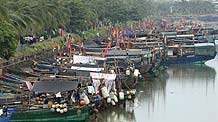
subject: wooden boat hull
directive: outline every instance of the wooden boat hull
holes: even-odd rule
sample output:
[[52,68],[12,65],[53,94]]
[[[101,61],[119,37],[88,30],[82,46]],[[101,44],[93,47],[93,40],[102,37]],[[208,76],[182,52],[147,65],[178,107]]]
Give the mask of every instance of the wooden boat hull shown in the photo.
[[141,74],[145,74],[149,72],[152,68],[152,64],[143,64],[141,65],[137,63],[136,68],[138,68]]
[[13,69],[11,68],[7,68],[7,72],[13,74],[23,77],[40,77],[40,75],[38,74],[34,74],[22,71],[22,70]]
[[25,83],[23,81],[19,80],[12,79],[8,77],[0,76],[0,79],[5,82],[17,84],[20,84]]
[[68,112],[62,114],[60,113],[54,112],[48,109],[35,110],[25,111],[20,111],[13,113],[12,114],[11,119],[10,117],[10,122],[62,122],[66,121],[77,122],[85,121],[89,116],[89,108],[87,107],[83,107],[81,108],[75,108],[68,110]]

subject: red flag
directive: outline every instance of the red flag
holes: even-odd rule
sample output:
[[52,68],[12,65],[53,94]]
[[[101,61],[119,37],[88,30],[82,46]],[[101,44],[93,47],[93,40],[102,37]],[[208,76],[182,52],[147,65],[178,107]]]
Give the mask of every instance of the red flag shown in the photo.
[[120,29],[116,28],[116,47],[120,46],[119,45],[119,30]]
[[176,28],[176,32],[178,32],[179,31],[177,26]]
[[105,57],[108,51],[108,50],[111,46],[111,42],[109,42],[106,48],[106,50],[105,48],[102,52],[102,57]]
[[146,31],[146,19],[143,23],[143,27]]
[[113,28],[112,31],[112,36],[115,37],[116,37],[116,29]]
[[60,50],[60,45],[58,43],[58,50]]
[[166,19],[164,22],[164,29],[166,30],[168,26],[168,21]]
[[151,19],[149,19],[149,27],[151,31],[153,27],[153,23]]
[[71,57],[71,53],[72,49],[70,38],[67,42],[68,52],[70,57]]
[[65,33],[62,27],[61,32],[61,36],[64,37],[65,35]]
[[124,35],[123,39],[123,43],[125,50],[126,48],[126,44],[125,46],[126,39],[126,35]]
[[55,43],[53,37],[52,40],[52,47],[55,48]]
[[183,17],[181,20],[181,25],[185,26],[185,19]]
[[192,34],[196,35],[195,34],[195,31],[192,27]]
[[80,36],[78,36],[79,47],[81,48],[82,46],[82,44]]

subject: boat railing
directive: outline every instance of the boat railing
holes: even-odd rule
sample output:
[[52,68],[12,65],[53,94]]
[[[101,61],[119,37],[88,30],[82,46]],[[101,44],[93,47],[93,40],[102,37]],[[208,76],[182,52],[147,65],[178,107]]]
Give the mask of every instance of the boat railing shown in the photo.
[[50,49],[46,49],[48,50],[43,50],[39,52],[36,51],[36,52],[21,56],[12,58],[7,61],[0,62],[0,68],[7,68],[7,67],[19,64],[25,62],[36,59],[40,59],[44,57],[47,57],[53,55],[52,52],[52,50]]

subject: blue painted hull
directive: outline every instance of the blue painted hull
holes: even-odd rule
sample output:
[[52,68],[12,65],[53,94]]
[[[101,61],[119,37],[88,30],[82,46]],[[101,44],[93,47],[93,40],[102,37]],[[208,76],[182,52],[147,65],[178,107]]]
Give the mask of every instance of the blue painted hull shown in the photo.
[[16,112],[16,109],[14,108],[8,108],[7,113],[8,113],[7,116],[4,116],[0,118],[0,122],[11,122],[9,121],[11,117],[13,112]]
[[163,63],[168,64],[178,64],[189,63],[193,63],[202,64],[209,60],[214,59],[215,57],[215,55],[213,56],[197,55],[193,55],[191,56],[185,56],[177,57],[169,58],[163,61]]
[[11,113],[10,115],[0,118],[0,122],[9,122],[9,121],[11,117]]
[[52,73],[56,73],[58,70],[58,68],[57,67],[44,64],[37,64],[36,67],[40,69],[44,69],[42,70],[47,69]]

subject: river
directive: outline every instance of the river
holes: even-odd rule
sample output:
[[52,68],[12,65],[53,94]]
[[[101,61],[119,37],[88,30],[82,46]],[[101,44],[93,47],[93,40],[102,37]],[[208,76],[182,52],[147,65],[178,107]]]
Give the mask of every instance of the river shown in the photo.
[[[125,109],[115,108],[102,112],[98,113],[98,121],[101,122],[218,122],[218,86],[216,85],[218,82],[218,76],[216,76],[216,68],[211,68],[205,65],[170,65],[166,73],[161,74],[158,78],[154,78],[141,82],[138,86],[137,90],[138,92],[134,102],[128,101]],[[209,62],[209,66],[213,67],[218,65]]]

